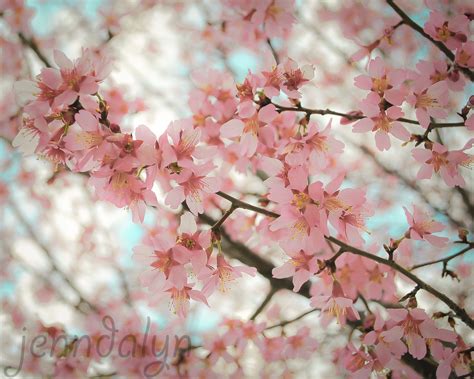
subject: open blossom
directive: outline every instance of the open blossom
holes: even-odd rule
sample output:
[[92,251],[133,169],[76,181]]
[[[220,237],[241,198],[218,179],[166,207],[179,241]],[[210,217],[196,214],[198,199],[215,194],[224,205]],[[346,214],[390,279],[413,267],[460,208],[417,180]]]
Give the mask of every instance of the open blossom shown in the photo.
[[241,108],[239,112],[240,119],[235,118],[222,125],[221,130],[221,137],[230,139],[235,138],[239,138],[239,149],[241,154],[250,157],[254,155],[258,148],[258,144],[266,125],[271,123],[278,115],[276,111],[275,106],[271,104],[261,108],[258,113],[251,103],[246,106]]
[[456,52],[455,60],[458,65],[462,67],[470,68],[470,69],[474,68],[474,41],[469,41],[464,44],[463,44],[461,48],[457,49]]
[[233,357],[229,353],[227,349],[228,347],[227,341],[221,336],[218,336],[211,339],[206,339],[204,343],[204,347],[209,351],[209,358],[211,363],[214,364],[222,357],[227,363],[233,362]]
[[297,252],[301,250],[310,252],[319,250],[324,244],[324,238],[319,223],[319,211],[317,206],[308,192],[308,175],[303,167],[299,166],[290,169],[286,178],[288,185],[285,185],[285,181],[279,178],[271,178],[267,180],[270,190],[269,199],[278,203],[280,216],[276,220],[271,223],[270,230],[275,231],[283,229],[284,237],[279,241],[281,246],[288,252]]
[[273,277],[280,278],[293,277],[294,292],[298,292],[303,284],[309,280],[310,276],[316,272],[318,268],[317,259],[314,255],[306,254],[303,250],[298,253],[288,253],[291,257],[291,259],[283,265],[272,270]]
[[287,337],[287,341],[284,352],[285,357],[290,358],[298,358],[309,359],[311,355],[316,349],[318,346],[317,340],[310,336],[310,328],[306,327],[301,327],[295,335]]
[[288,59],[283,65],[283,77],[282,90],[288,97],[297,99],[301,97],[299,90],[302,86],[312,80],[314,76],[314,68],[310,65],[306,65],[299,68],[297,64],[293,59]]
[[359,313],[354,307],[352,299],[346,297],[342,288],[338,281],[333,281],[332,292],[330,296],[324,295],[320,295],[316,296],[311,299],[311,305],[316,308],[321,308],[322,318],[322,325],[328,325],[331,320],[335,317],[338,324],[345,325],[347,317],[351,320],[356,320],[360,319]]
[[329,236],[328,221],[336,229],[342,238],[347,240],[357,245],[363,244],[363,240],[360,234],[361,231],[367,231],[365,224],[365,219],[371,213],[366,203],[367,202],[364,190],[359,188],[348,188],[340,189],[345,177],[345,174],[340,174],[325,186],[319,181],[311,184],[309,187],[309,193],[314,202],[320,207],[319,218],[319,224],[324,234]]
[[164,288],[162,293],[158,293],[156,299],[152,299],[152,303],[159,300],[160,297],[165,297],[169,298],[171,310],[181,318],[185,318],[189,309],[190,299],[203,303],[209,306],[206,298],[201,291],[193,289],[193,284],[187,283],[181,287],[174,287],[171,283],[167,283]]
[[448,87],[445,81],[440,81],[422,90],[415,90],[415,92],[407,96],[406,101],[415,108],[416,117],[422,127],[427,128],[431,122],[429,117],[440,118],[445,118],[449,114],[445,108],[448,103]]
[[360,75],[356,77],[354,81],[356,86],[362,89],[369,90],[383,98],[384,98],[393,105],[401,105],[404,99],[404,94],[399,88],[402,83],[405,79],[406,73],[402,70],[397,70],[386,67],[384,61],[381,57],[377,57],[369,61],[368,71],[369,75]]
[[286,36],[291,29],[292,24],[295,20],[293,14],[294,0],[263,0],[256,2],[256,10],[251,20],[256,24],[263,24],[265,33],[270,38],[277,37],[281,38]]
[[417,175],[417,179],[430,179],[434,173],[439,173],[446,184],[451,187],[457,186],[464,187],[466,183],[460,171],[461,166],[470,167],[473,161],[473,156],[465,152],[465,150],[471,149],[474,143],[474,139],[470,139],[461,150],[450,151],[443,145],[437,142],[430,143],[426,149],[418,148],[412,150],[412,154],[416,161],[423,163]]
[[433,320],[428,316],[424,310],[417,308],[407,310],[405,309],[388,309],[391,322],[396,323],[390,330],[399,326],[403,331],[403,337],[408,347],[409,352],[415,359],[423,359],[427,353],[427,343],[434,339],[449,342],[454,342],[456,338],[456,334],[448,330],[437,328]]
[[241,266],[234,267],[229,264],[220,252],[217,257],[216,269],[212,268],[207,271],[201,272],[198,279],[203,280],[204,284],[202,292],[207,296],[213,292],[218,287],[223,292],[227,290],[227,285],[232,281],[239,277],[244,273],[251,276],[255,276],[257,270],[253,267]]
[[389,363],[392,358],[400,359],[408,350],[405,344],[402,340],[404,331],[401,326],[395,326],[387,330],[384,326],[384,322],[379,313],[377,312],[373,330],[366,334],[363,339],[363,343],[367,345],[375,345],[374,351],[380,363],[385,366]]
[[281,146],[282,153],[286,153],[285,160],[289,165],[293,166],[304,165],[307,161],[314,168],[324,169],[329,164],[330,158],[337,154],[343,153],[344,144],[331,135],[331,120],[322,131],[315,122],[311,121],[308,123],[306,133],[298,134],[294,137],[291,137],[289,143]]
[[[199,146],[201,133],[200,129],[194,129],[192,124],[187,120],[177,121],[170,124],[165,132],[160,138],[160,147],[162,151],[162,166],[167,167],[173,164],[178,168],[182,165],[188,165],[192,163],[194,159],[204,159],[212,155],[212,149],[209,147]],[[169,135],[171,143],[167,140]]]
[[445,245],[448,240],[448,238],[433,235],[433,234],[444,230],[446,228],[442,224],[433,220],[430,216],[423,212],[422,212],[420,208],[413,206],[413,215],[404,207],[405,214],[410,227],[408,233],[407,231],[407,236],[412,239],[419,240],[423,239],[435,246],[442,247]]
[[380,102],[381,100],[378,94],[371,92],[366,99],[362,101],[360,107],[363,111],[366,117],[356,122],[353,126],[353,132],[360,133],[371,131],[375,132],[375,139],[377,148],[381,151],[389,149],[391,145],[389,135],[390,134],[403,141],[407,141],[410,139],[411,135],[398,119],[405,116],[400,107],[392,106],[385,110],[380,108]]
[[219,180],[215,177],[206,177],[214,168],[213,164],[209,162],[208,164],[198,165],[190,165],[189,168],[185,167],[183,171],[173,176],[178,185],[171,190],[166,196],[165,203],[173,208],[177,208],[183,201],[185,201],[191,212],[196,215],[204,212],[203,202],[205,194],[211,194],[217,192],[219,187]]
[[432,355],[437,361],[439,364],[436,373],[437,379],[448,379],[453,369],[457,377],[468,375],[471,371],[470,366],[472,362],[470,357],[469,347],[459,335],[457,339],[455,348],[444,347],[440,342],[435,341],[430,348]]
[[425,32],[431,36],[432,38],[445,44],[449,49],[454,50],[460,47],[462,43],[467,41],[467,37],[469,34],[469,19],[464,15],[458,15],[448,20],[440,11],[432,11],[424,27]]
[[442,59],[435,61],[431,61],[421,60],[416,64],[417,72],[410,72],[409,76],[413,81],[414,88],[419,92],[438,82],[445,81],[449,89],[455,91],[462,91],[464,88],[466,83],[464,77],[460,74],[458,70],[448,65],[447,61]]

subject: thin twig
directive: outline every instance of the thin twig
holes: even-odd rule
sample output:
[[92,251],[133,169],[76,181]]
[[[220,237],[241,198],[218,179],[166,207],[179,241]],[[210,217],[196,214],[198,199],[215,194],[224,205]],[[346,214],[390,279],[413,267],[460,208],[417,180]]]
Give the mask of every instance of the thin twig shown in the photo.
[[278,54],[273,45],[269,37],[268,39],[267,37],[266,41],[269,47],[277,65],[281,62],[280,61]]
[[[445,45],[441,42],[435,40],[423,30],[423,28],[416,23],[392,0],[386,0],[388,5],[399,15],[406,25],[410,27],[432,43],[441,51],[445,54],[447,58],[453,62],[455,62],[455,57],[452,51]],[[462,71],[471,81],[474,81],[474,73],[470,70],[463,67],[458,66],[456,67]]]
[[277,324],[268,327],[264,329],[267,330],[273,329],[279,327],[283,327],[289,324],[299,320],[310,314],[314,312],[318,311],[320,310],[315,308],[307,311],[292,319],[283,321]]
[[[365,118],[366,116],[354,114],[350,114],[332,110],[330,109],[315,109],[303,107],[301,105],[293,107],[284,106],[276,103],[271,103],[276,107],[279,112],[291,111],[296,112],[303,112],[307,114],[328,115],[340,116],[349,120],[357,120]],[[462,127],[465,126],[464,122],[454,122],[452,123],[432,123],[430,130],[442,128]],[[419,122],[415,120],[404,118],[400,118],[396,120],[398,121],[419,126]]]
[[[446,304],[450,308],[454,311],[459,318],[463,321],[472,329],[474,329],[474,321],[467,313],[467,312],[448,297],[420,279],[409,271],[392,260],[388,260],[347,244],[331,236],[325,236],[326,240],[332,242],[342,248],[346,252],[365,257],[372,260],[390,267],[397,271],[417,284],[422,289],[430,293]],[[257,207],[246,203],[222,192],[217,192],[218,195],[234,203],[237,207],[247,209],[272,217],[276,218],[280,216],[279,214],[267,210],[263,208]]]
[[410,268],[410,271],[423,267],[439,263],[446,263],[455,258],[465,253],[474,248],[474,243],[470,243],[470,245],[458,252],[450,256],[436,260],[422,263],[420,264],[414,265],[414,266]]
[[44,64],[48,68],[52,67],[49,61],[41,51],[38,46],[36,42],[33,38],[29,38],[25,37],[21,32],[18,35],[23,45],[29,47]]
[[269,292],[266,296],[263,301],[260,305],[255,311],[250,318],[250,320],[255,320],[258,315],[263,311],[266,306],[270,301],[274,295],[278,290],[277,288],[272,287]]
[[96,307],[84,298],[79,290],[72,282],[67,275],[59,268],[54,259],[48,248],[42,243],[31,226],[26,220],[23,215],[14,202],[11,199],[9,203],[11,209],[15,215],[18,220],[22,223],[31,239],[41,248],[47,257],[51,265],[53,271],[57,272],[75,293],[79,300],[78,307],[82,304],[86,304],[92,311],[97,311]]

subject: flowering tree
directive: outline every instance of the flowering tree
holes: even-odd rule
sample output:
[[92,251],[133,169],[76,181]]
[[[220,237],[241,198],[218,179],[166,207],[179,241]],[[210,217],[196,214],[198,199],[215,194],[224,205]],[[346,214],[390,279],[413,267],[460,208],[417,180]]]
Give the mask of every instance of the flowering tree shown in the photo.
[[[47,33],[35,24],[34,11],[19,0],[0,0],[2,31],[1,163],[4,173],[0,178],[3,323],[2,363],[4,376],[45,377],[306,377],[471,378],[474,329],[471,278],[474,206],[471,174],[474,121],[474,43],[472,36],[474,6],[465,1],[335,1],[333,5],[285,0],[181,2],[177,1],[109,2],[91,14],[78,1],[48,8],[46,1],[35,8],[55,20]],[[142,233],[132,252],[120,244],[137,229]]]

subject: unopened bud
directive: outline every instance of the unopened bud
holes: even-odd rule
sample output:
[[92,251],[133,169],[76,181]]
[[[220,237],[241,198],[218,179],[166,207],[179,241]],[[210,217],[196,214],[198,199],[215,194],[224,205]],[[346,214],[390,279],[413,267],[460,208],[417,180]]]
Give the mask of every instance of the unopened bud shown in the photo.
[[459,228],[458,231],[458,235],[461,241],[463,242],[467,242],[468,230],[463,228]]
[[417,308],[418,304],[417,303],[416,297],[412,296],[414,297],[410,297],[407,305],[408,308]]

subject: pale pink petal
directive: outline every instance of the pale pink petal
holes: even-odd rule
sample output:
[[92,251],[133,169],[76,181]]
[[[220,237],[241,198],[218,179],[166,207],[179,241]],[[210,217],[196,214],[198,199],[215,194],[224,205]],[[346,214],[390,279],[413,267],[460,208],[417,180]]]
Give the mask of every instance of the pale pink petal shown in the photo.
[[233,119],[221,125],[220,133],[221,137],[226,138],[232,138],[236,137],[241,136],[244,128],[244,124],[241,120],[237,119]]

